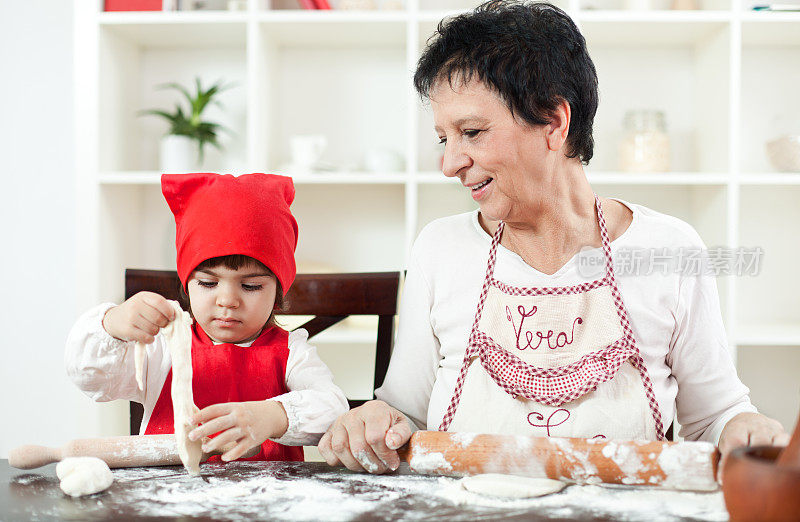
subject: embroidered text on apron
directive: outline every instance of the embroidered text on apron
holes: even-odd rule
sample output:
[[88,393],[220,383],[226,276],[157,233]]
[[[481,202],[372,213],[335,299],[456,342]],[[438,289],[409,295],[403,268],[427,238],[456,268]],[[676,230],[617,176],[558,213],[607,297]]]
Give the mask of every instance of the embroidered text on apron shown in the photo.
[[464,360],[451,401],[440,426],[440,430],[546,436],[640,440],[664,439],[664,429],[650,379],[636,344],[614,274],[609,239],[599,197],[595,195],[597,216],[605,261],[605,273],[603,278],[573,286],[532,288],[509,286],[494,278],[497,248],[505,225],[500,222],[492,241],[484,284]]

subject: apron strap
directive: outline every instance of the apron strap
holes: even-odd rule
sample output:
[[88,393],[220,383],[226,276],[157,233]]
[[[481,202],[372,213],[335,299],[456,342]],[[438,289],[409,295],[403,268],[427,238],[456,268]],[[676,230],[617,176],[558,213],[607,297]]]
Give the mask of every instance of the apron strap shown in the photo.
[[453,419],[460,400],[461,392],[472,357],[479,353],[480,349],[480,345],[478,324],[481,318],[489,288],[493,279],[493,275],[496,262],[496,253],[502,234],[504,226],[504,222],[500,221],[493,237],[489,253],[487,268],[477,309],[457,381],[450,403],[441,423],[439,427],[439,431],[447,431],[450,424]]
[[665,433],[659,407],[655,397],[652,383],[640,353],[633,334],[631,323],[618,286],[615,277],[610,245],[610,239],[602,211],[602,207],[599,197],[595,194],[598,219],[604,254],[606,258],[606,278],[610,287],[615,305],[625,337],[636,354],[629,358],[632,364],[640,374],[642,382],[655,423],[656,433],[658,440],[664,440]]
[[486,271],[479,300],[478,306],[470,336],[468,346],[465,355],[465,362],[474,354],[473,348],[475,345],[475,334],[478,330],[477,326],[479,323],[493,277],[496,262],[497,248],[501,239],[504,227],[504,222],[500,221],[494,234],[490,248]]
[[606,279],[610,281],[614,281],[613,263],[610,244],[610,238],[608,233],[600,199],[597,194],[595,194],[596,206],[596,210],[601,237],[602,247],[605,259]]

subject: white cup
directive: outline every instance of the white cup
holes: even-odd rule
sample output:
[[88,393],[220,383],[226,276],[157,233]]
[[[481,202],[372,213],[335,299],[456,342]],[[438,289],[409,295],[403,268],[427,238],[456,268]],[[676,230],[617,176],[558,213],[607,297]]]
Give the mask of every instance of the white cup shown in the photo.
[[364,166],[367,172],[378,172],[385,173],[396,172],[404,170],[404,160],[402,156],[395,151],[386,149],[371,149],[366,152],[364,158]]
[[290,138],[290,147],[292,166],[300,169],[311,170],[318,162],[327,145],[327,138],[323,135],[295,135]]

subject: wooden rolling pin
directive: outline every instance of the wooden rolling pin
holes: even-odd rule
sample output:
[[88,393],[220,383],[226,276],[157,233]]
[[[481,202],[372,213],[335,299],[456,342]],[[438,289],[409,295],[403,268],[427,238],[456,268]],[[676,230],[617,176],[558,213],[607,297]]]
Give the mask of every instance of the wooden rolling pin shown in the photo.
[[[110,468],[150,466],[169,466],[182,464],[176,446],[175,434],[147,435],[72,440],[59,448],[52,448],[34,445],[27,445],[12,450],[7,458],[12,467],[23,469],[32,469],[63,460],[68,457],[91,456],[104,460]],[[211,455],[224,453],[232,445],[212,453],[203,455],[201,462],[206,461]],[[256,446],[246,453],[242,458],[253,456],[260,450],[260,446]]]
[[408,444],[399,450],[400,456],[415,472],[434,475],[461,476],[489,473],[495,473],[554,479],[581,484],[602,483],[657,486],[663,488],[696,491],[711,491],[719,488],[715,478],[720,455],[712,444],[701,442],[610,441],[590,439],[456,433],[432,431],[417,431],[412,436]]
[[181,465],[176,446],[175,436],[171,434],[160,435],[125,436],[108,438],[80,439],[70,441],[59,448],[31,445],[22,446],[11,451],[8,457],[9,463],[13,468],[32,469],[62,460],[68,457],[93,456],[102,459],[112,468],[128,467]]

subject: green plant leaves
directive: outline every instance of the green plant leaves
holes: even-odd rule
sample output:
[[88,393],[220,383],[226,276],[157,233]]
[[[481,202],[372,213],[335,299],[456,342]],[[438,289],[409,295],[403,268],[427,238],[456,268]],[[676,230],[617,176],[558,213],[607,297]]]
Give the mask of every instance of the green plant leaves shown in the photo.
[[223,150],[218,140],[219,132],[223,131],[232,132],[219,124],[202,120],[202,113],[211,102],[221,107],[222,105],[215,97],[233,85],[224,85],[220,80],[207,89],[203,89],[200,77],[195,77],[195,94],[178,83],[173,82],[157,85],[157,89],[173,89],[182,94],[188,104],[189,111],[185,113],[180,103],[176,104],[174,112],[169,112],[161,110],[149,110],[141,111],[139,115],[153,115],[162,117],[169,123],[170,127],[168,134],[186,136],[197,141],[199,158],[201,163],[204,156],[204,146],[208,144]]

